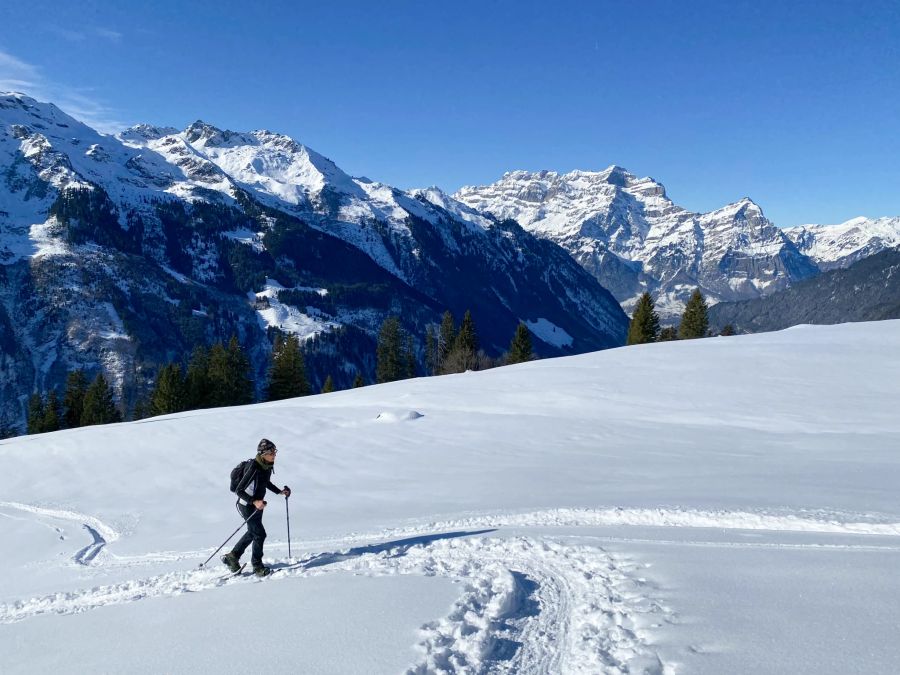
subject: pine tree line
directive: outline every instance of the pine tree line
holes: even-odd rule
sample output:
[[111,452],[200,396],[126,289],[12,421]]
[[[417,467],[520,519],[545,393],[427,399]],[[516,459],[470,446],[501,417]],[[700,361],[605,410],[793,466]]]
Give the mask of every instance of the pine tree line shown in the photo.
[[470,311],[466,312],[458,329],[451,311],[445,311],[439,327],[429,325],[426,331],[425,344],[425,359],[426,373],[430,375],[438,375],[464,372],[468,370],[482,370],[498,366],[527,362],[536,358],[530,332],[525,324],[520,322],[512,339],[507,353],[498,359],[493,359],[480,349],[478,336],[473,317]]
[[[194,349],[186,366],[178,362],[168,362],[159,369],[153,387],[147,396],[136,401],[132,419],[176,413],[195,409],[242,405],[254,402],[255,387],[250,362],[234,335],[227,344],[218,342],[209,347],[199,346]],[[507,353],[499,359],[491,359],[480,348],[476,327],[471,312],[467,310],[458,328],[451,312],[446,311],[439,327],[428,325],[425,339],[425,372],[432,375],[456,373],[530,361],[535,358],[530,331],[523,323],[518,325]],[[64,396],[61,401],[55,389],[45,396],[35,393],[28,402],[28,433],[38,433],[82,426],[123,421],[123,415],[115,404],[113,391],[101,372],[89,385],[83,370],[76,370],[68,374]],[[264,396],[265,400],[272,401],[313,394],[307,375],[303,352],[298,336],[276,331]],[[399,317],[390,315],[383,323],[379,332],[376,357],[376,382],[380,383],[415,377],[419,374],[417,352],[412,334],[402,328]],[[335,379],[328,373],[320,391],[325,394],[335,391]],[[352,385],[355,389],[366,385],[363,374],[357,371]]]
[[52,390],[45,396],[36,392],[29,398],[27,420],[27,433],[32,434],[56,431],[62,429],[118,422],[122,421],[122,414],[115,404],[113,391],[102,373],[98,373],[89,386],[83,370],[76,370],[68,373],[64,398],[60,400],[56,390]]
[[[650,294],[646,292],[642,294],[635,307],[630,324],[626,344],[630,345],[677,340],[704,338],[710,336],[707,303],[698,287],[692,293],[685,307],[678,327],[668,326],[661,329],[659,317],[655,310],[654,302]],[[721,336],[735,335],[733,326],[727,324],[720,333]]]

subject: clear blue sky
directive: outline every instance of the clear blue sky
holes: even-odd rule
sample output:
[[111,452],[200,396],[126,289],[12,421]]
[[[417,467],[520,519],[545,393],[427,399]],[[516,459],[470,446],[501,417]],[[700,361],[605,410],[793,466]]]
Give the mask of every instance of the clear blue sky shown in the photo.
[[900,4],[899,0],[652,2],[317,2],[124,2],[11,0],[0,6],[0,86],[24,90],[108,128],[143,121],[182,128],[197,118],[234,130],[267,128],[288,134],[336,161],[346,171],[406,188],[435,184],[451,192],[462,185],[491,182],[510,169],[599,169],[613,163],[664,182],[673,200],[692,210],[708,210],[750,195],[778,225],[841,221],[857,215],[900,215]]

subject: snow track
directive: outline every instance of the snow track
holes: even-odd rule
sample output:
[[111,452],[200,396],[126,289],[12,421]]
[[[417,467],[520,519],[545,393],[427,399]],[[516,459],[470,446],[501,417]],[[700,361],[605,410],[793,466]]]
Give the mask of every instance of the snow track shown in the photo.
[[[225,576],[219,568],[187,570],[0,604],[0,623],[13,623],[43,614],[76,614],[100,607],[219,588],[242,583],[279,583],[300,577],[346,573],[371,576],[396,575],[443,576],[461,583],[461,593],[447,615],[420,628],[420,660],[408,668],[408,675],[431,673],[651,673],[665,675],[676,672],[676,664],[666,663],[654,649],[653,630],[675,619],[675,612],[659,599],[657,591],[642,576],[642,565],[601,548],[604,537],[577,534],[577,529],[617,526],[751,530],[858,535],[900,536],[900,524],[867,517],[823,513],[797,514],[697,511],[682,509],[556,509],[516,514],[479,514],[319,542],[306,542],[306,548],[319,547],[300,562],[277,561],[278,575],[269,580]],[[120,534],[94,517],[71,512],[0,501],[0,508],[30,513],[40,520],[80,522],[94,540],[74,555],[74,562],[111,569],[183,561],[202,556],[200,552],[165,552],[119,558],[107,551],[100,560],[97,555]],[[811,542],[810,548],[829,545]]]
[[642,509],[567,509],[536,511],[516,514],[476,515],[440,522],[431,522],[400,529],[384,531],[384,535],[413,535],[418,533],[433,532],[442,528],[554,527],[632,526],[676,528],[703,528],[723,530],[745,530],[831,534],[900,536],[900,522],[863,521],[855,522],[848,519],[860,516],[837,513],[812,512],[808,515],[731,511],[708,511],[674,508]]
[[[91,542],[76,552],[71,559],[76,563],[82,565],[91,565],[108,543],[115,541],[121,536],[116,530],[94,517],[73,511],[67,510],[45,508],[14,502],[0,501],[0,509],[9,509],[31,514],[37,521],[54,523],[60,521],[74,522],[88,532],[91,538]],[[52,528],[64,539],[63,530],[57,527]]]
[[429,673],[598,672],[668,672],[644,640],[651,626],[665,620],[670,611],[646,596],[647,589],[634,575],[635,565],[615,558],[597,547],[564,545],[550,540],[519,537],[504,539],[491,537],[456,540],[441,540],[400,557],[377,561],[360,559],[353,570],[380,573],[434,574],[461,579],[466,589],[447,616],[422,628],[422,661],[407,671],[411,675]]
[[[647,596],[642,580],[633,578],[634,565],[614,558],[598,547],[566,545],[543,539],[465,536],[483,533],[452,533],[316,555],[299,564],[279,564],[281,579],[345,572],[376,576],[406,574],[449,577],[461,581],[464,591],[448,615],[421,628],[422,661],[409,669],[408,673],[553,672],[627,672],[637,667],[646,672],[667,672],[642,639],[649,626],[665,620],[669,611]],[[46,613],[75,614],[99,607],[211,589],[237,583],[257,583],[256,579],[224,576],[219,568],[179,572],[77,591],[58,593],[0,606],[0,623],[12,623]],[[279,582],[278,576],[262,583]]]

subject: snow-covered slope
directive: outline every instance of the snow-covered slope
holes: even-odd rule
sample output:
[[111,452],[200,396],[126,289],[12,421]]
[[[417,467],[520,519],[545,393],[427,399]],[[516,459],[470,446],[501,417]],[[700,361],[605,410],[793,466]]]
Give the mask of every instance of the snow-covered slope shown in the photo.
[[[900,615],[900,515],[897,400],[900,365],[900,321],[797,328],[780,333],[645,345],[454,376],[421,379],[269,404],[182,414],[130,423],[0,441],[0,528],[6,564],[0,579],[0,642],[4,672],[239,672],[234,645],[265,644],[267,663],[301,672],[431,673],[753,673],[891,672],[900,656],[895,634]],[[280,446],[274,482],[291,486],[292,559],[288,557],[283,499],[273,494],[265,514],[267,562],[281,570],[268,580],[225,578],[223,567],[196,568],[239,523],[225,475],[264,435]]]
[[760,207],[747,198],[706,214],[691,213],[670,201],[663,186],[651,178],[639,178],[619,166],[611,166],[600,172],[574,171],[569,173],[516,171],[505,174],[498,182],[485,186],[464,187],[453,196],[479,211],[515,220],[531,232],[561,244],[617,298],[629,312],[640,293],[649,291],[658,297],[658,310],[666,319],[679,315],[689,294],[699,285],[711,302],[759,297],[817,273],[816,267],[783,232],[765,218]]
[[900,246],[900,217],[871,219],[863,217],[858,217],[837,225],[806,225],[785,229],[785,233],[796,245],[800,251],[809,256],[824,270],[840,267],[847,267],[862,258],[870,256],[883,250]]

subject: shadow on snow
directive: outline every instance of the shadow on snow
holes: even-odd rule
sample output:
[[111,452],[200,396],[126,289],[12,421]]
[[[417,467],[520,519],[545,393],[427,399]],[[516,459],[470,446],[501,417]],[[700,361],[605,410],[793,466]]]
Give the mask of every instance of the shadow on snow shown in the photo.
[[415,546],[426,546],[434,541],[479,535],[494,532],[497,528],[480,530],[448,532],[424,535],[357,547],[341,552],[325,552],[314,555],[298,563],[273,564],[271,569],[294,568],[308,569],[340,562],[370,554],[389,553],[389,558],[401,557],[407,553],[409,549]]

